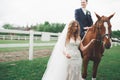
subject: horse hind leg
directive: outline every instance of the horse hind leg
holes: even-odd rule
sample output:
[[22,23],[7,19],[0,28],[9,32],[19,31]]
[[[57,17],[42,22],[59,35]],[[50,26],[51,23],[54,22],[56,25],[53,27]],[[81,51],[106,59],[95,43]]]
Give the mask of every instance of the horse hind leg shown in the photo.
[[97,71],[98,67],[100,61],[95,62],[95,60],[93,66],[93,71],[92,80],[96,80]]

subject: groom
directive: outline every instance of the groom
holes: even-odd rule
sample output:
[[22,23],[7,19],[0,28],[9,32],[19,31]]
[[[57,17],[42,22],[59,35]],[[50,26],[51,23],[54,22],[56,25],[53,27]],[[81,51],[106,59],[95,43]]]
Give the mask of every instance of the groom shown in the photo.
[[87,10],[86,7],[88,3],[88,0],[81,0],[81,8],[75,10],[75,21],[76,19],[79,23],[80,25],[80,35],[81,39],[84,37],[85,33],[86,30],[89,29],[90,26],[93,25],[93,22],[90,11]]
[[[93,25],[93,22],[90,11],[87,10],[86,7],[88,3],[88,0],[81,0],[81,8],[75,10],[75,21],[76,19],[79,23],[80,27],[80,35],[81,39],[84,37],[85,33],[86,30],[90,28],[91,25]],[[94,78],[92,78],[92,80],[97,80]],[[81,79],[84,80],[86,79]]]

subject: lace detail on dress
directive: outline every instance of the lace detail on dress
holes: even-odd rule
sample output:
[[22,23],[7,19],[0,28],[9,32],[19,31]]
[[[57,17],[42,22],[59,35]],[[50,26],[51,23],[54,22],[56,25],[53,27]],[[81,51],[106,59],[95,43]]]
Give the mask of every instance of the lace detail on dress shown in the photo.
[[72,39],[70,39],[70,43],[66,45],[66,52],[71,55],[71,59],[81,59],[81,57],[80,52],[78,48],[80,43],[80,40],[76,40],[76,42]]
[[80,40],[76,40],[76,42],[72,39],[70,39],[70,43],[66,45],[66,51],[69,55],[70,53],[71,58],[69,59],[68,60],[68,64],[67,73],[68,71],[67,79],[65,80],[81,80],[81,70],[82,60],[80,52],[78,48],[79,44],[80,44]]

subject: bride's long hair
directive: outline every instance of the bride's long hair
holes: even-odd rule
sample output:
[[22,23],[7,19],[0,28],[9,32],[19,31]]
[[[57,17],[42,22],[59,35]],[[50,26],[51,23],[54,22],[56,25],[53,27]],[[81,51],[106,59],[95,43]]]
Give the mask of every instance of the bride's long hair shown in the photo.
[[[76,41],[76,39],[78,38],[78,36],[80,36],[80,26],[79,24],[78,21],[75,20],[73,20],[68,24],[68,32],[67,32],[66,42],[65,42],[65,45],[69,43],[71,37],[73,36],[75,41]],[[77,30],[76,31],[74,29],[75,26],[76,26],[77,23]],[[74,32],[75,31],[75,32]]]

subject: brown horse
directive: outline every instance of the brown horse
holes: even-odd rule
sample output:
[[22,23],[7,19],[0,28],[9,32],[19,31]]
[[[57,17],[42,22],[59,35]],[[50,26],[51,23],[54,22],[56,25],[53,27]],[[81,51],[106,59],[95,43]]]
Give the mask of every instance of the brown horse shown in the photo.
[[96,40],[94,44],[86,50],[82,52],[83,62],[83,69],[82,78],[85,79],[86,79],[87,75],[87,68],[89,60],[92,60],[93,62],[93,69],[92,78],[93,76],[92,80],[96,80],[97,70],[99,64],[101,60],[102,55],[103,57],[103,53],[106,47],[106,49],[109,49],[111,46],[111,30],[112,24],[111,26],[110,19],[115,15],[113,14],[108,17],[104,16],[100,17],[99,15],[95,13],[98,20],[96,21],[94,25],[91,25],[93,26],[89,29],[87,31],[82,41],[82,43],[84,46],[88,44],[92,39],[95,39]]

